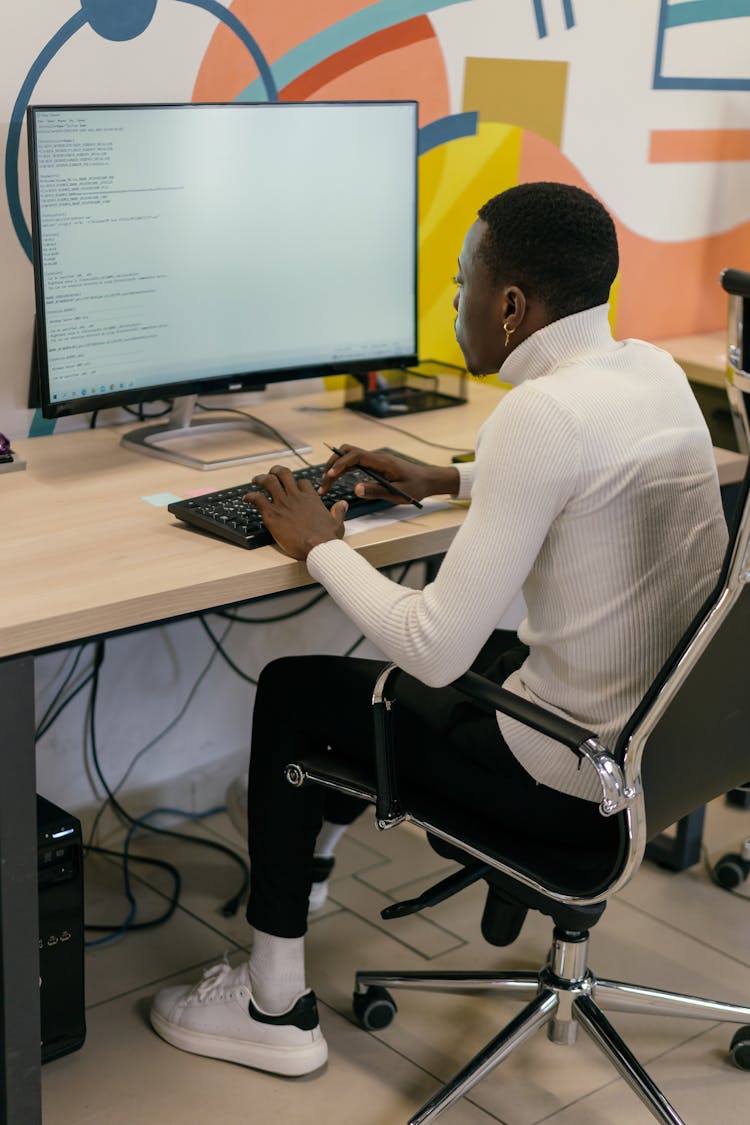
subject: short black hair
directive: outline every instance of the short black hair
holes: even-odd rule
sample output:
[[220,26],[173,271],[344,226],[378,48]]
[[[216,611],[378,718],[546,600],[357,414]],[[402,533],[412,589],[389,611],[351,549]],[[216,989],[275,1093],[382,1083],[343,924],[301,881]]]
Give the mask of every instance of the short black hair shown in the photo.
[[592,194],[571,185],[539,181],[515,186],[492,198],[479,209],[478,215],[488,226],[478,250],[495,284],[514,284],[543,302],[554,320],[607,302],[619,263],[616,229],[610,214]]

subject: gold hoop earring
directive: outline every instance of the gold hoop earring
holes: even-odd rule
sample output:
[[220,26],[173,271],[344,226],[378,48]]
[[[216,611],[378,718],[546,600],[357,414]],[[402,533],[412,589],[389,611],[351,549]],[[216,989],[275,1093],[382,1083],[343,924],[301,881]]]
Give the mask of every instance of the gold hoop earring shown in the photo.
[[511,328],[508,327],[508,321],[503,323],[503,329],[505,332],[505,347],[507,348],[509,344],[510,339],[512,335],[516,329],[515,327]]

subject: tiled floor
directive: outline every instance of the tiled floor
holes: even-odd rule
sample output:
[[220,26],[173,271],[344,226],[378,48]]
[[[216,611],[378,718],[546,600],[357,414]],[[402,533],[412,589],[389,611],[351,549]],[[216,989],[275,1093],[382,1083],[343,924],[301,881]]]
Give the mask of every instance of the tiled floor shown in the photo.
[[[368,815],[343,838],[328,906],[311,923],[308,941],[308,981],[317,991],[331,1058],[324,1072],[304,1079],[282,1079],[176,1051],[151,1032],[147,1017],[150,996],[163,982],[195,979],[202,967],[227,953],[234,964],[243,954],[249,935],[242,915],[227,921],[218,909],[235,887],[237,870],[219,854],[161,838],[138,844],[142,853],[172,859],[184,876],[181,907],[165,926],[132,934],[87,952],[87,1041],[83,1049],[43,1067],[44,1125],[263,1125],[313,1122],[317,1125],[402,1125],[419,1105],[514,1014],[518,1003],[484,997],[401,992],[395,1023],[373,1036],[352,1023],[350,1004],[354,968],[538,968],[549,945],[550,929],[540,917],[529,918],[516,945],[500,950],[485,945],[478,931],[483,893],[476,887],[422,915],[385,924],[378,912],[394,898],[410,896],[450,869],[410,827],[379,834]],[[672,875],[645,863],[635,880],[610,906],[592,936],[592,968],[600,975],[750,1004],[750,904],[713,886],[703,866]],[[585,1035],[570,1049],[553,1045],[540,1033],[440,1118],[448,1125],[533,1125],[644,1125],[654,1120]],[[750,1120],[750,1074],[733,1067],[726,1052],[734,1027],[684,1019],[614,1014],[612,1020],[689,1125],[739,1125]],[[108,860],[87,860],[87,920],[116,920],[125,914],[119,869]],[[735,849],[750,831],[750,813],[718,802],[708,810],[705,843],[712,858]],[[147,918],[163,909],[166,881],[149,867],[138,871],[139,917]],[[240,846],[229,821],[221,815],[191,830]]]

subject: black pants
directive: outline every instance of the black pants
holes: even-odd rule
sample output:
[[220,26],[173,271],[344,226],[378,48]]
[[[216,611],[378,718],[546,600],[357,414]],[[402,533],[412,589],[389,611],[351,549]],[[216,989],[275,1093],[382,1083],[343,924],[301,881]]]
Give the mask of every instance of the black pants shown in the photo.
[[[313,849],[323,818],[338,824],[350,824],[368,803],[313,785],[295,788],[285,780],[284,767],[296,758],[331,747],[355,759],[372,760],[374,754],[371,701],[373,685],[384,662],[327,656],[283,657],[266,666],[259,680],[254,711],[248,793],[249,849],[251,865],[251,890],[246,914],[251,926],[280,937],[301,937],[306,931]],[[452,687],[433,689],[402,673],[397,683],[394,725],[398,749],[398,784],[407,799],[410,777],[470,810],[492,813],[520,833],[530,832],[554,840],[596,839],[597,822],[602,823],[596,805],[537,784],[518,763],[502,739],[495,715],[476,708]],[[499,683],[521,664],[527,651],[512,634],[495,632],[473,666]]]

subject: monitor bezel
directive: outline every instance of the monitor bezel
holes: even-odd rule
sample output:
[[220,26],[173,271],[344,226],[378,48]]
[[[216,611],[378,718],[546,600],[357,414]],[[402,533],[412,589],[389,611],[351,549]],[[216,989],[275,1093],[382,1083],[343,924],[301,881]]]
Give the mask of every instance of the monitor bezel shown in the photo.
[[[285,382],[350,374],[355,375],[374,369],[382,370],[413,366],[418,362],[418,267],[419,145],[418,102],[413,99],[351,99],[347,100],[292,102],[173,102],[37,104],[29,105],[26,112],[30,195],[32,255],[35,303],[35,338],[40,406],[43,417],[52,419],[151,402],[160,402],[190,396],[262,391],[269,385]],[[47,112],[104,110],[127,110],[224,108],[228,110],[282,111],[287,107],[324,107],[411,106],[414,112],[413,287],[413,326],[414,352],[342,362],[319,363],[228,374],[222,373],[196,380],[158,383],[150,387],[124,389],[109,393],[86,396],[61,402],[51,399],[46,334],[43,267],[40,249],[39,210],[39,186],[36,171],[36,114]]]

